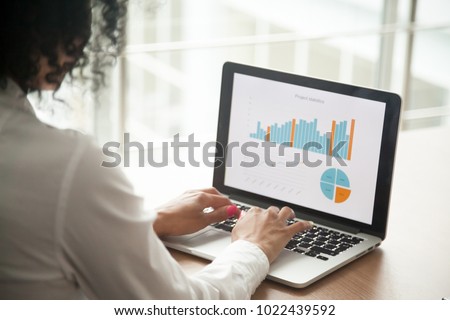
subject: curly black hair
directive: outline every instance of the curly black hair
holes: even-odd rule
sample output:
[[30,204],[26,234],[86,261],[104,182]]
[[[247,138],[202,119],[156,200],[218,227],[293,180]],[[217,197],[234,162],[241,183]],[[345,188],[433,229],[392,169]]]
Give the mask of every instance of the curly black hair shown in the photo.
[[[104,67],[114,61],[124,44],[125,19],[127,0],[2,0],[0,4],[0,88],[6,88],[7,78],[12,78],[26,93],[40,89],[33,87],[33,80],[39,72],[39,61],[42,56],[47,57],[49,66],[53,69],[45,76],[47,82],[55,84],[59,88],[59,81],[60,75],[68,72],[71,78],[74,78],[73,70],[78,67],[80,78],[92,80],[94,90],[99,88],[104,82]],[[58,65],[58,59],[61,48],[65,54],[74,58],[75,62],[69,65]]]

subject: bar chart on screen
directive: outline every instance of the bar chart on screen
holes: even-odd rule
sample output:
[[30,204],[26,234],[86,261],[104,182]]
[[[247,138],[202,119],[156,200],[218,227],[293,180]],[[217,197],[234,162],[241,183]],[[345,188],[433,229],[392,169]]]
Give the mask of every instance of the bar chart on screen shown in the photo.
[[355,119],[349,121],[338,121],[334,120],[330,123],[328,132],[321,132],[318,128],[318,122],[317,118],[310,121],[302,119],[293,119],[280,123],[274,123],[262,126],[261,121],[257,121],[255,132],[249,134],[250,138],[271,142],[278,144],[283,144],[286,146],[299,149],[306,149],[311,152],[338,157],[348,160],[352,160],[353,142],[356,123]]

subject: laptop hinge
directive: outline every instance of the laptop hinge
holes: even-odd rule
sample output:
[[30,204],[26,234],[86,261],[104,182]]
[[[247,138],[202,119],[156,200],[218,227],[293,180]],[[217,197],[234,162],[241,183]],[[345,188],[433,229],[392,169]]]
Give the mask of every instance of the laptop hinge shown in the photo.
[[274,205],[265,202],[253,199],[248,198],[243,196],[235,195],[229,195],[229,198],[236,201],[245,203],[250,204],[257,207],[266,208],[272,205]]
[[[297,218],[304,220],[310,220],[318,224],[326,226],[332,228],[340,230],[353,234],[357,234],[361,231],[359,228],[341,224],[336,222],[306,214],[296,211]],[[272,204],[238,195],[229,195],[229,198],[236,201],[246,203],[263,208],[266,208],[274,204]]]

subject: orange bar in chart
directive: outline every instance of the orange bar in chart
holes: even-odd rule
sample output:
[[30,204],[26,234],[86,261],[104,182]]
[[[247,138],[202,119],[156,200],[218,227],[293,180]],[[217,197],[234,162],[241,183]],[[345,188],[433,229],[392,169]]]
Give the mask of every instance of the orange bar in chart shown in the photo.
[[270,140],[270,126],[268,126],[267,129],[266,138],[265,136],[265,141],[269,142]]
[[355,121],[356,120],[352,119],[351,124],[349,140],[348,151],[347,156],[347,160],[351,160],[352,149],[353,139],[355,125]]
[[332,128],[330,142],[329,155],[332,156],[333,150],[334,141],[336,125],[336,121],[334,119],[332,122]]
[[296,120],[294,119],[292,119],[292,127],[290,139],[290,147],[293,147],[294,141],[295,130]]

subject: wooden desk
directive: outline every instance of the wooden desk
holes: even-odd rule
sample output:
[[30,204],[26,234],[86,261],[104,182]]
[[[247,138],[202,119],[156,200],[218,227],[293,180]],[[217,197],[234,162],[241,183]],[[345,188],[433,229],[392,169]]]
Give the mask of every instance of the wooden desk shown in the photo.
[[[439,299],[450,296],[450,142],[450,126],[401,132],[399,140],[387,238],[379,248],[304,289],[293,289],[268,280],[264,281],[254,294],[253,299]],[[198,270],[209,262],[172,250],[172,254],[189,273]]]

